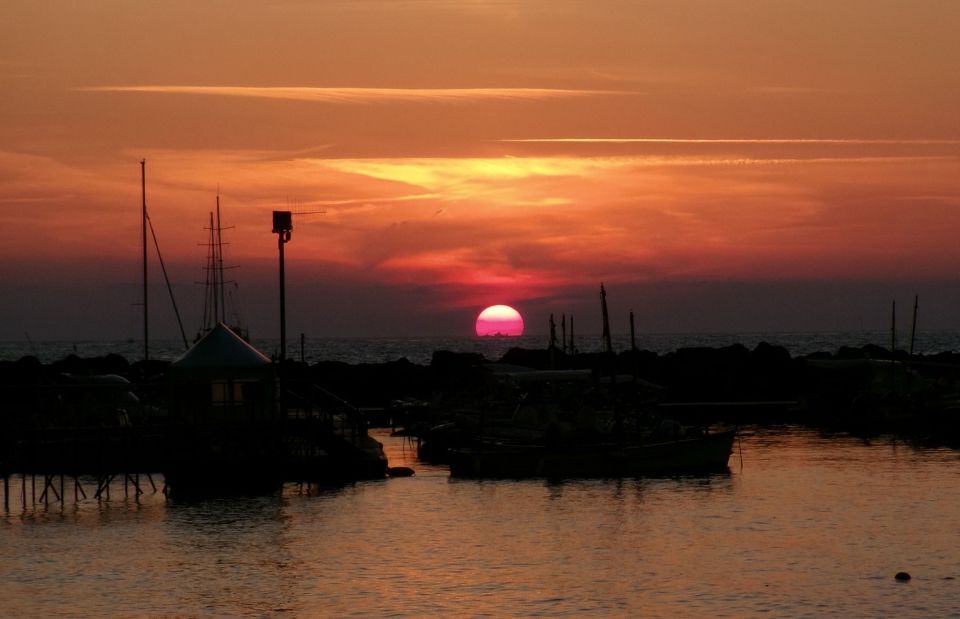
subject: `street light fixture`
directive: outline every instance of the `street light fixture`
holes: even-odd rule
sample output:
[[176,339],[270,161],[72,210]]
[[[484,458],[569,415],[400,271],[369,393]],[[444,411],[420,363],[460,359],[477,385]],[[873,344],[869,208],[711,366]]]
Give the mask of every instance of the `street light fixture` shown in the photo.
[[280,363],[282,364],[286,356],[286,335],[285,312],[285,274],[284,245],[290,241],[292,228],[292,211],[273,211],[273,233],[278,234],[279,266],[280,323]]

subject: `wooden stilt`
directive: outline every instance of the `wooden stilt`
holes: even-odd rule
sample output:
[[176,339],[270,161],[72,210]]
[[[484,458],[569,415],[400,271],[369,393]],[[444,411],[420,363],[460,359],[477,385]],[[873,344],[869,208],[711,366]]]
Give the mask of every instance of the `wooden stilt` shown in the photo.
[[55,481],[55,475],[44,474],[44,485],[40,499],[45,504],[49,504],[49,492],[52,492],[58,502],[61,500],[61,495],[57,493]]
[[108,501],[110,498],[109,493],[110,483],[114,476],[112,475],[107,475],[98,478],[98,488],[93,498],[101,499],[104,495]]
[[125,497],[126,495],[126,489],[128,482],[133,485],[135,492],[136,497],[143,494],[138,481],[134,477],[129,474],[125,474]]

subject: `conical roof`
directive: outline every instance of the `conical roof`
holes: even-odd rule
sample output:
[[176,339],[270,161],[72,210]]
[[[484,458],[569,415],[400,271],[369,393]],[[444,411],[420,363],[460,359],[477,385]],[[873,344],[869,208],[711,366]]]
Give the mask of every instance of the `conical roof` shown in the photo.
[[221,322],[196,343],[185,353],[171,364],[171,368],[178,370],[254,370],[272,364],[271,360],[254,348]]

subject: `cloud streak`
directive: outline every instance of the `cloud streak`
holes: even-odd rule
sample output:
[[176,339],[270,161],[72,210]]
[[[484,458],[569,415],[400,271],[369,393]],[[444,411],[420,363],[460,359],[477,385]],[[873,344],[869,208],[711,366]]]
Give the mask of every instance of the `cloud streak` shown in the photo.
[[82,88],[86,92],[142,93],[215,96],[298,101],[331,104],[364,104],[405,102],[410,103],[463,103],[481,101],[519,101],[593,97],[632,94],[624,91],[539,88],[379,88],[353,87],[272,87],[224,86],[142,85],[125,85]]
[[872,139],[850,138],[651,138],[647,137],[625,138],[588,138],[522,138],[497,140],[504,143],[524,143],[603,144],[634,143],[657,144],[672,144],[769,145],[802,145],[806,144],[817,145],[960,145],[960,139]]

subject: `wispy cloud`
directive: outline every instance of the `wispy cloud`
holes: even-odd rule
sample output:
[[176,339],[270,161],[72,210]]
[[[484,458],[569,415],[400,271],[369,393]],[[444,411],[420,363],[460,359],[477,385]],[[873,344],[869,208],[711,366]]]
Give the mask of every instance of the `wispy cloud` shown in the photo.
[[[542,156],[536,157],[462,158],[341,159],[312,160],[317,166],[342,173],[421,188],[435,199],[461,199],[487,195],[489,189],[496,188],[498,192],[531,179],[584,178],[598,178],[644,168],[715,167],[748,167],[823,164],[899,164],[943,161],[954,162],[959,159],[954,156],[865,156],[843,157],[771,157],[611,156],[601,157]],[[554,196],[536,195],[537,204]],[[517,196],[509,196],[510,203],[517,204]]]
[[796,86],[755,86],[747,89],[747,92],[761,94],[783,95],[804,94],[820,94],[832,91],[826,89],[814,87]]
[[502,139],[497,141],[507,143],[581,143],[585,144],[624,143],[673,144],[722,144],[779,145],[801,145],[805,144],[820,145],[960,145],[960,139],[872,139],[850,138],[656,138],[644,137],[610,138],[584,137],[586,138],[530,138]]
[[350,87],[276,87],[218,86],[138,85],[92,87],[80,89],[89,92],[110,92],[197,95],[288,100],[322,103],[343,104],[362,104],[392,102],[428,102],[459,103],[488,100],[522,101],[632,94],[624,91],[539,88],[376,88]]

